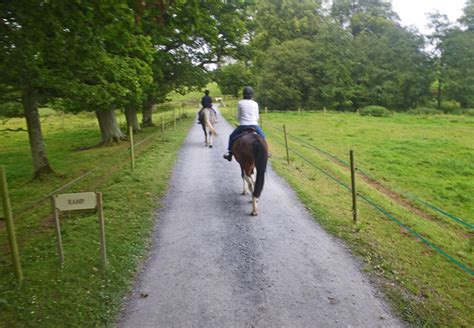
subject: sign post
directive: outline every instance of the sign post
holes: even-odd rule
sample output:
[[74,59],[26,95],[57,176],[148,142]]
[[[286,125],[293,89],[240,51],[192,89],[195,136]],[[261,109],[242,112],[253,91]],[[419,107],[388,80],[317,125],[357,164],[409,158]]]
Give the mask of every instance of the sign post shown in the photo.
[[23,277],[21,265],[19,257],[18,245],[17,244],[14,225],[10,202],[9,198],[8,189],[5,171],[3,166],[0,166],[0,189],[2,197],[2,202],[5,218],[7,229],[7,233],[14,267],[16,276],[20,283],[23,281]]
[[55,221],[58,255],[62,265],[64,262],[64,256],[63,252],[59,218],[59,213],[62,211],[69,211],[91,209],[97,209],[99,225],[99,229],[100,251],[103,268],[105,269],[107,265],[105,235],[105,225],[103,211],[102,193],[88,192],[81,193],[75,193],[63,194],[52,196],[52,204]]

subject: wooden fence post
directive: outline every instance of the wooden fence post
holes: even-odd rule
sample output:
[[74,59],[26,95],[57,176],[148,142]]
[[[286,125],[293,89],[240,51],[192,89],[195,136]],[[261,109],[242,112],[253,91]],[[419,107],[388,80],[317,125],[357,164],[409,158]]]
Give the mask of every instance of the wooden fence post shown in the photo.
[[162,138],[162,142],[164,142],[164,120],[162,115],[161,118],[161,130]]
[[15,272],[17,278],[20,283],[23,281],[23,275],[19,255],[18,247],[16,239],[14,224],[13,219],[8,191],[8,188],[4,166],[0,166],[0,180],[2,200],[3,207],[7,229],[7,234],[8,236],[12,259]]
[[287,163],[290,164],[289,151],[288,145],[288,141],[287,134],[286,125],[283,125],[284,134],[285,140],[286,151],[287,159]]
[[267,110],[268,110],[267,106],[265,106],[265,114],[267,114]]
[[175,131],[176,129],[176,109],[173,109],[173,127]]
[[352,199],[352,203],[353,221],[357,223],[357,194],[356,190],[355,173],[355,168],[354,153],[352,149],[350,151],[350,159],[351,179],[351,183]]

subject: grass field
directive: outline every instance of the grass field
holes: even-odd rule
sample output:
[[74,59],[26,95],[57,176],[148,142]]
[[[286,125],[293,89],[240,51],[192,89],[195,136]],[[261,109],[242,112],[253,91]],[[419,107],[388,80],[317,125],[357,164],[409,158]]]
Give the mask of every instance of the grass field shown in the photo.
[[[399,198],[381,192],[358,177],[358,190],[384,208],[392,215],[472,270],[473,264],[473,234],[471,230],[418,203],[403,205],[401,192],[414,194],[473,225],[474,197],[474,118],[459,116],[423,116],[395,115],[389,118],[361,117],[353,113],[270,113],[262,115],[264,128],[273,154],[272,165],[293,187],[321,225],[347,243],[363,263],[371,278],[385,290],[387,296],[404,319],[418,326],[474,326],[473,278],[383,214],[359,199],[359,223],[352,223],[350,193],[316,168],[347,184],[350,180],[347,168],[313,146],[346,161],[350,147],[356,151],[356,165]],[[178,123],[177,130],[168,125],[164,143],[157,128],[146,129],[136,136],[136,143],[146,139],[137,149],[137,170],[130,173],[127,143],[77,152],[74,148],[96,144],[100,137],[95,117],[89,114],[61,115],[49,110],[42,110],[42,123],[47,152],[56,175],[42,181],[31,181],[33,171],[26,132],[0,132],[0,165],[6,165],[25,278],[22,286],[16,285],[3,225],[0,220],[0,275],[0,326],[112,326],[124,295],[146,250],[148,236],[153,225],[153,211],[158,205],[157,200],[163,193],[179,147],[191,123],[190,117]],[[59,268],[55,247],[53,223],[49,202],[41,197],[87,173],[88,175],[63,192],[100,191],[104,194],[107,242],[110,265],[105,275],[100,269],[97,220],[94,213],[75,213],[61,217],[66,264]],[[290,137],[290,166],[287,162],[281,125],[286,124]],[[26,127],[23,119],[3,120],[0,129]],[[235,102],[220,110],[229,118]],[[427,215],[423,217],[414,212],[413,207]],[[173,113],[162,113],[169,122]],[[178,101],[187,101],[190,97],[179,97]],[[201,92],[191,96],[199,100]],[[308,162],[300,158],[297,153],[305,157]],[[124,117],[118,119],[124,125]]]
[[[382,193],[358,177],[358,191],[386,210],[389,215],[409,227],[470,269],[474,269],[473,256],[473,230],[459,224],[420,204],[412,203],[400,195],[401,191],[420,197],[473,225],[474,187],[474,118],[458,116],[423,117],[398,114],[388,118],[363,117],[352,113],[303,113],[291,112],[262,114],[262,123],[273,154],[272,165],[294,188],[318,221],[329,231],[344,240],[365,264],[365,268],[384,290],[396,309],[404,319],[418,326],[474,326],[474,288],[472,275],[460,269],[446,258],[426,245],[383,213],[375,209],[358,197],[359,219],[357,224],[352,223],[351,194],[339,182],[350,186],[349,170],[332,156],[349,163],[349,149],[355,149],[357,166],[393,193]],[[285,123],[289,133],[290,165],[287,164],[282,127]],[[226,110],[225,115],[231,119],[231,110]],[[415,210],[426,215],[421,217]]]
[[[192,107],[193,115],[179,121],[175,131],[170,123],[166,128],[164,143],[159,128],[148,128],[135,136],[135,143],[143,142],[136,149],[136,170],[131,173],[128,146],[126,142],[110,147],[94,148],[84,151],[73,151],[76,147],[96,145],[100,138],[97,122],[94,115],[87,114],[71,115],[58,115],[47,110],[42,112],[41,119],[46,148],[51,164],[56,174],[49,178],[31,182],[33,171],[26,132],[0,132],[0,164],[6,167],[25,280],[21,286],[17,284],[12,268],[5,229],[0,221],[0,294],[0,326],[23,327],[106,326],[113,325],[116,315],[136,269],[146,250],[148,239],[154,223],[153,211],[159,206],[159,198],[164,194],[177,151],[187,133],[196,109]],[[62,192],[98,191],[103,192],[109,266],[106,272],[101,271],[99,251],[97,215],[89,210],[62,215],[61,224],[66,264],[61,269],[56,252],[53,223],[49,199],[41,199],[61,186],[85,174],[89,174]],[[9,119],[0,124],[0,130],[25,128],[24,119]],[[167,112],[153,117],[157,123],[163,114],[168,123],[173,113]],[[125,119],[121,116],[117,119],[124,125]]]

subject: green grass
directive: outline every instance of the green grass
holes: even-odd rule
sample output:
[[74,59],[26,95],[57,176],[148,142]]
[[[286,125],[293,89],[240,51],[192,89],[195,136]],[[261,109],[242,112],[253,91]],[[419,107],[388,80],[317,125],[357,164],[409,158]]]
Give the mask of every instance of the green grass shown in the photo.
[[[351,196],[348,191],[297,156],[295,150],[316,166],[345,184],[350,186],[350,175],[346,168],[336,163],[329,156],[322,154],[294,139],[289,137],[291,165],[287,164],[281,125],[286,124],[289,133],[348,162],[349,149],[355,149],[357,167],[367,172],[393,191],[401,189],[420,196],[471,223],[474,203],[474,118],[454,116],[418,117],[396,114],[389,118],[364,117],[348,113],[305,113],[301,115],[297,113],[274,113],[263,115],[263,126],[273,154],[272,167],[289,182],[314,215],[315,219],[330,232],[345,241],[364,263],[364,267],[385,291],[396,311],[406,320],[418,326],[474,326],[473,277],[421,242],[386,216],[358,198],[359,220],[357,224],[352,223]],[[470,268],[474,269],[473,256],[473,236],[472,231],[421,206],[419,209],[427,212],[431,219],[420,217],[391,198],[379,192],[358,178],[358,190],[378,203],[391,214]],[[227,118],[232,113],[226,111]]]
[[362,117],[348,113],[332,114],[313,113],[300,116],[293,114],[271,114],[271,123],[280,126],[286,122],[289,133],[321,148],[348,162],[348,149],[354,149],[358,168],[377,178],[390,187],[412,193],[436,205],[474,225],[474,149],[474,118],[453,116],[415,117],[409,115],[397,114],[390,118]]
[[[136,149],[136,171],[130,172],[128,144],[124,143],[111,147],[96,148],[79,152],[73,151],[77,147],[97,144],[100,137],[95,117],[88,114],[72,115],[49,115],[41,118],[47,153],[57,175],[38,181],[31,181],[32,169],[26,132],[1,132],[0,163],[6,167],[18,238],[21,258],[25,279],[22,285],[17,285],[13,271],[4,227],[0,225],[0,276],[0,326],[26,327],[105,326],[113,325],[123,298],[135,274],[136,268],[144,256],[154,222],[153,212],[159,205],[159,199],[164,193],[179,148],[191,124],[191,116],[179,122],[175,132],[171,126],[167,126],[164,143],[158,128],[150,128],[135,136],[135,143],[150,137]],[[97,170],[63,192],[98,191],[103,192],[109,266],[105,273],[100,270],[100,264],[97,215],[89,211],[64,213],[61,218],[65,260],[64,268],[59,266],[55,246],[54,231],[49,199],[34,203],[38,199],[93,168]],[[0,129],[24,127],[24,119],[11,119],[4,122]],[[173,113],[165,113],[168,122]],[[154,119],[158,123],[160,118],[156,115]],[[119,121],[124,123],[124,118],[119,116]]]
[[209,83],[205,88],[202,88],[202,90],[189,92],[184,95],[174,92],[170,93],[168,97],[174,101],[178,102],[185,101],[194,101],[199,104],[200,104],[201,99],[204,95],[204,90],[207,90],[206,89],[210,91],[210,96],[214,98],[214,97],[218,97],[222,96],[222,94],[219,87],[214,81],[213,83]]

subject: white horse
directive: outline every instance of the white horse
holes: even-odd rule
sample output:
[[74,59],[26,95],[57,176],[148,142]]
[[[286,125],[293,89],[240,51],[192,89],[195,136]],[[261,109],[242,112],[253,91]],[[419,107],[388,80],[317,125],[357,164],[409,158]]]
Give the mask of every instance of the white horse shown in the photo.
[[217,136],[217,133],[213,126],[217,121],[217,118],[215,113],[213,109],[207,108],[203,108],[199,113],[199,120],[201,123],[204,132],[205,140],[205,145],[211,148],[213,147],[213,143],[212,136]]

